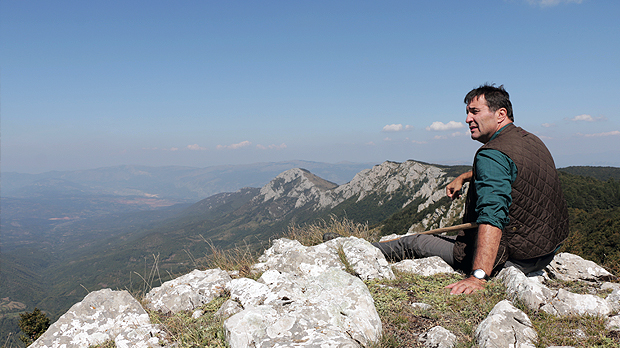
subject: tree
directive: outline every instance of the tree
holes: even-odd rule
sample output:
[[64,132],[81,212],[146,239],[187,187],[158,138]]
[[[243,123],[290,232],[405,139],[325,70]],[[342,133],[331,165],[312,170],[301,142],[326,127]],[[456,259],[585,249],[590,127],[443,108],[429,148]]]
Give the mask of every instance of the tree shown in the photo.
[[20,314],[20,319],[18,324],[20,328],[26,335],[20,335],[19,339],[27,345],[29,345],[35,341],[39,337],[49,328],[50,324],[50,319],[36,307],[31,313],[27,312]]

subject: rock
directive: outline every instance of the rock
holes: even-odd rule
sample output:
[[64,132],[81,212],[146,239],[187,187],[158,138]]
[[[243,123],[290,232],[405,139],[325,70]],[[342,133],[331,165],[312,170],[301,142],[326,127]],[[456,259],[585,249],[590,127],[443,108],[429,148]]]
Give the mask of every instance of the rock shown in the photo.
[[616,315],[609,318],[606,324],[606,329],[610,331],[620,331],[620,315]]
[[601,286],[601,290],[620,290],[620,283],[618,283],[604,282]]
[[534,348],[537,340],[537,336],[536,332],[533,328],[530,320],[525,313],[515,307],[507,300],[498,302],[485,319],[480,323],[475,332],[476,340],[480,348],[509,347]]
[[435,326],[419,337],[419,341],[423,342],[425,347],[432,348],[450,348],[454,347],[457,341],[457,337],[452,333],[448,330],[440,326]]
[[391,269],[399,271],[412,273],[423,276],[429,276],[441,273],[458,273],[441,258],[437,256],[424,258],[411,260],[410,259],[401,261],[393,264]]
[[612,312],[620,312],[620,289],[616,289],[613,291],[607,296],[605,300],[607,301],[611,308]]
[[572,293],[563,289],[559,289],[556,296],[552,298],[550,302],[541,307],[542,310],[550,314],[560,316],[569,316],[574,315],[579,316],[583,315],[600,316],[608,316],[612,311],[611,307],[606,300],[594,295],[584,294],[586,295]]
[[365,280],[379,278],[394,278],[393,273],[386,259],[378,249],[368,242],[362,239],[354,237],[338,238],[315,246],[305,247],[301,243],[283,238],[274,241],[273,246],[264,252],[259,259],[259,263],[254,265],[254,269],[260,271],[275,270],[300,276],[305,275],[317,275],[332,267],[336,267],[344,270],[345,268],[338,255],[340,245],[350,265],[360,278]]
[[195,270],[188,274],[164,283],[160,287],[154,288],[144,297],[147,302],[147,307],[153,310],[159,310],[165,313],[176,313],[183,310],[193,310],[211,301],[222,294],[226,284],[232,280],[228,273],[218,268],[204,271]]
[[238,313],[242,311],[243,309],[236,301],[232,300],[228,299],[230,300],[225,301],[215,314],[215,316],[220,317],[218,318],[226,319],[233,315]]
[[550,264],[546,268],[551,275],[561,280],[568,281],[584,280],[585,281],[597,281],[595,282],[613,280],[614,276],[609,272],[592,261],[586,260],[576,255],[568,253],[559,253],[554,258]]
[[45,347],[74,348],[81,348],[101,343],[107,340],[113,340],[117,348],[142,347],[160,347],[159,342],[165,339],[164,333],[157,326],[150,323],[149,316],[136,300],[126,291],[113,291],[109,289],[105,289],[89,293],[82,301],[74,305],[54,323],[50,327],[46,332],[29,347],[34,348]]
[[429,304],[423,303],[411,303],[411,306],[415,308],[418,308],[424,310],[429,310],[433,307]]
[[[378,341],[381,335],[381,322],[374,306],[374,302],[365,284],[359,279],[337,268],[331,268],[317,275],[300,276],[273,271],[266,272],[256,283],[266,285],[269,290],[262,303],[250,305],[224,322],[224,326],[230,347],[281,347],[294,346],[359,347],[358,342],[365,344]],[[247,281],[248,290],[237,288],[238,294],[251,292],[257,286]]]
[[239,278],[227,283],[226,288],[230,293],[231,300],[236,301],[244,308],[261,305],[264,301],[269,293],[269,288],[264,284],[259,283],[251,279],[245,278]]
[[507,297],[511,300],[518,300],[525,304],[529,308],[533,310],[538,310],[544,305],[549,302],[549,300],[555,296],[557,292],[551,290],[539,282],[538,277],[527,277],[525,274],[515,267],[511,266],[503,269],[499,273],[497,277],[502,280],[506,288]]

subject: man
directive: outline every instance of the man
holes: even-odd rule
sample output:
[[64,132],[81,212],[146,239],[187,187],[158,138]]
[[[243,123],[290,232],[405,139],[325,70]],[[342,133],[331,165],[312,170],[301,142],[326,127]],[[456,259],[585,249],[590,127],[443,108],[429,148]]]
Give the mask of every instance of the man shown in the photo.
[[472,138],[484,144],[475,155],[472,170],[461,175],[451,182],[446,189],[448,196],[453,199],[458,197],[461,189],[466,182],[470,182],[463,222],[475,222],[479,227],[459,232],[458,236],[451,237],[427,235],[414,235],[383,243],[374,243],[388,259],[397,260],[414,257],[440,256],[449,264],[468,273],[469,277],[448,286],[452,294],[468,294],[484,288],[486,280],[506,264],[514,265],[526,273],[542,269],[552,261],[554,255],[568,235],[568,212],[553,159],[547,148],[540,139],[513,124],[512,106],[508,94],[502,86],[484,85],[469,92],[465,98],[467,119]]

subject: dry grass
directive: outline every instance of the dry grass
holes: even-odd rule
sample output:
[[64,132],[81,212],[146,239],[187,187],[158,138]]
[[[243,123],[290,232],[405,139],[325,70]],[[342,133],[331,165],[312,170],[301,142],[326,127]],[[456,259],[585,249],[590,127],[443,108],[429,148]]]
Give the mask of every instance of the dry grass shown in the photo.
[[344,237],[352,236],[365,239],[371,242],[378,241],[379,237],[379,230],[375,229],[369,229],[368,224],[356,223],[345,218],[339,219],[332,215],[329,221],[320,220],[312,224],[296,225],[291,225],[282,237],[298,241],[303,245],[310,246],[319,244],[323,242],[322,238],[323,234],[330,232],[339,234]]
[[226,342],[222,319],[214,315],[220,307],[230,296],[225,296],[216,298],[209,303],[204,305],[197,309],[202,311],[202,315],[196,319],[192,318],[193,311],[182,311],[175,314],[164,314],[160,312],[150,311],[151,322],[157,324],[161,324],[166,332],[169,341],[174,342],[174,346],[180,348],[208,347],[209,348],[223,348],[228,347]]
[[208,269],[220,268],[220,269],[228,271],[238,271],[238,277],[248,277],[256,280],[258,275],[252,272],[252,266],[258,262],[259,254],[247,245],[235,247],[227,250],[223,250],[214,246],[211,242],[207,242],[210,247],[211,253],[201,260],[201,268]]

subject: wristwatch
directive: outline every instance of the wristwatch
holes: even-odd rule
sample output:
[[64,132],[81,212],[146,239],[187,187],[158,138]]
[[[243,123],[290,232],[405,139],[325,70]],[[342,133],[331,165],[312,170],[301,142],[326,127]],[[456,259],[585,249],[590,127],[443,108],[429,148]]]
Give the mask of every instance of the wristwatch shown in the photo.
[[475,269],[477,270],[472,271],[471,275],[478,279],[483,280],[489,280],[490,276],[486,274],[484,270],[480,269]]

